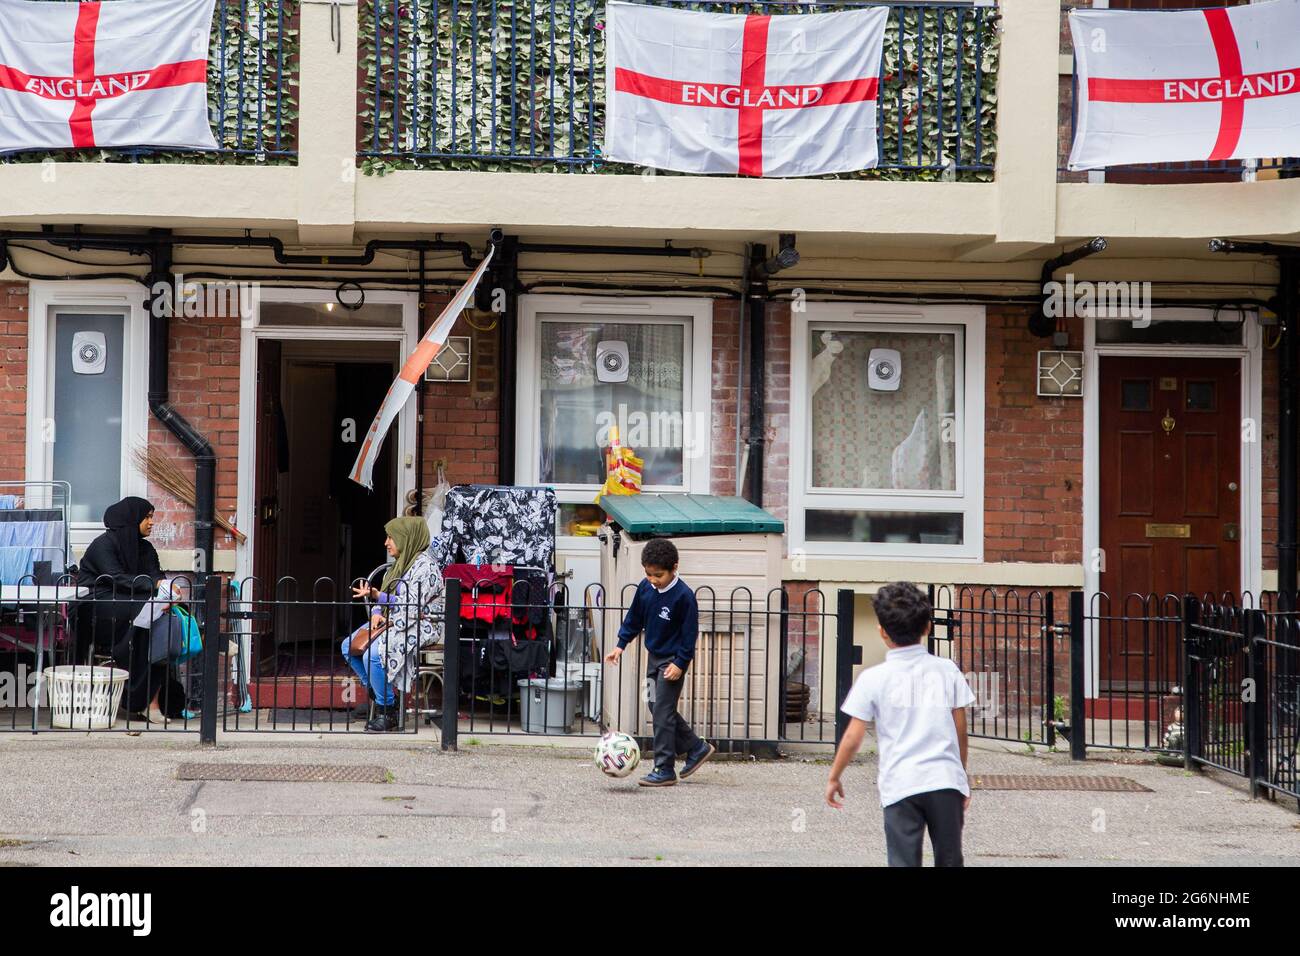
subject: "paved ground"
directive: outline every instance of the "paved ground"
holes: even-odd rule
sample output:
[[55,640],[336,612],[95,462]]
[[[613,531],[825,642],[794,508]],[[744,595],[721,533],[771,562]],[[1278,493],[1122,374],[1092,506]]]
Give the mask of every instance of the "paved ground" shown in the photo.
[[[190,737],[5,736],[0,740],[0,865],[263,864],[594,864],[689,865],[876,864],[883,861],[883,840],[874,784],[875,758],[868,754],[847,776],[849,806],[838,813],[822,805],[827,759],[805,756],[763,762],[719,759],[676,788],[649,790],[601,776],[584,751],[485,744],[443,754],[427,740],[291,738],[253,739],[204,750]],[[1239,784],[1143,762],[1121,763],[1096,759],[1078,766],[1059,754],[1028,755],[1012,746],[982,745],[971,753],[976,773],[1125,775],[1151,788],[1151,793],[977,791],[969,816],[966,844],[968,865],[1139,864],[1295,865],[1300,862],[1300,818],[1293,804],[1251,801]],[[176,767],[184,762],[378,764],[392,775],[388,784],[187,782],[176,779]]]

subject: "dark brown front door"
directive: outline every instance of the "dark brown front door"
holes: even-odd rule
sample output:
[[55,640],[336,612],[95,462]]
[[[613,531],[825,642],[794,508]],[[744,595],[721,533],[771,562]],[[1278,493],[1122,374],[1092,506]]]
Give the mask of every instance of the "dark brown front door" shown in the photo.
[[[1110,613],[1133,612],[1127,595],[1219,594],[1240,589],[1240,459],[1242,432],[1239,359],[1155,357],[1103,357],[1100,361],[1100,575],[1100,590],[1109,597]],[[1152,673],[1152,654],[1164,658],[1173,649],[1158,647],[1141,627],[1122,627],[1102,632],[1101,662],[1102,681],[1140,680]]]

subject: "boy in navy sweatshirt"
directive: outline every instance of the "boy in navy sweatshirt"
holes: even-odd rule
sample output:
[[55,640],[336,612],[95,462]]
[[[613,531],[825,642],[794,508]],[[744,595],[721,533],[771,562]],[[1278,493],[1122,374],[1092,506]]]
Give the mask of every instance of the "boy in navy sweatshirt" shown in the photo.
[[677,575],[678,549],[667,539],[652,539],[641,552],[646,579],[639,584],[619,632],[617,646],[605,656],[606,663],[617,664],[626,646],[644,630],[648,661],[647,676],[653,683],[652,711],[655,757],[655,769],[638,783],[648,787],[670,786],[676,784],[675,760],[680,753],[686,757],[680,776],[684,780],[715,753],[715,747],[699,737],[677,711],[684,675],[692,660],[698,633],[698,611],[694,593]]

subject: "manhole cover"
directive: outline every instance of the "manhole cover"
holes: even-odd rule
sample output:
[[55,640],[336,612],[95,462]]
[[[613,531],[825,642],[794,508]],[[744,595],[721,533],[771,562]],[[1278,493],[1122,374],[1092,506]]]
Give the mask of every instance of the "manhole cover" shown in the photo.
[[1132,779],[1116,776],[1094,776],[1072,775],[1057,776],[1000,774],[978,774],[971,777],[973,788],[984,790],[1048,790],[1126,792],[1153,792]]
[[232,763],[223,764],[186,763],[178,767],[177,778],[181,780],[269,782],[387,783],[388,773],[384,767],[369,765],[251,764]]

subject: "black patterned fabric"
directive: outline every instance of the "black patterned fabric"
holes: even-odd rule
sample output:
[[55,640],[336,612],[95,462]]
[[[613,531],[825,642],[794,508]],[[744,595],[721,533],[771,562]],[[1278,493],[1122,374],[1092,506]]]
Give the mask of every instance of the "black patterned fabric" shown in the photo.
[[481,563],[542,568],[549,571],[554,569],[557,504],[554,489],[504,486],[461,485],[452,487],[447,494],[441,535],[433,543],[430,550],[440,567],[453,563]]

